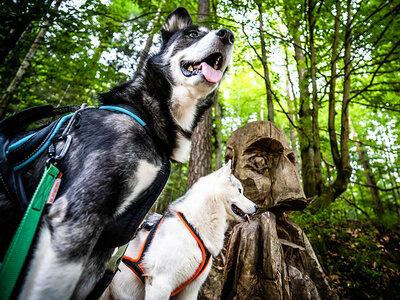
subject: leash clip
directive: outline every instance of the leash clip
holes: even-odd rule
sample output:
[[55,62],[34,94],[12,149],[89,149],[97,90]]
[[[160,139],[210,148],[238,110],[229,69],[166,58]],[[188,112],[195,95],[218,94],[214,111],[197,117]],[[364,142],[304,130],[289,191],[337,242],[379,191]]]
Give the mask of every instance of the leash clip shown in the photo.
[[50,146],[49,151],[49,158],[46,162],[46,166],[49,166],[50,163],[54,163],[55,164],[59,161],[64,158],[69,149],[72,142],[72,136],[68,134],[64,139],[65,139],[65,142],[63,146],[62,150],[60,154],[56,156],[55,153],[56,153],[55,149],[55,145],[54,143]]
[[[83,103],[79,109],[74,112],[63,132],[60,137],[53,141],[49,148],[49,158],[46,162],[46,166],[49,166],[50,163],[56,163],[62,159],[63,159],[70,147],[72,141],[72,137],[70,133],[73,129],[79,127],[80,119],[82,111],[93,107]],[[65,142],[62,149],[60,154],[56,156],[56,151],[55,142],[61,141],[64,140]]]

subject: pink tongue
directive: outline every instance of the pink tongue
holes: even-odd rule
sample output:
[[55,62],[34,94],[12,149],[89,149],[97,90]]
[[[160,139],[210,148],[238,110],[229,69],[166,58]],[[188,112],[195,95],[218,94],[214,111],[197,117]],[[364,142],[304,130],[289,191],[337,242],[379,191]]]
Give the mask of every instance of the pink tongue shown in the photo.
[[247,213],[246,216],[246,217],[249,224],[251,223],[250,220],[250,219]]
[[200,65],[200,69],[202,69],[202,72],[207,81],[211,82],[216,83],[220,81],[223,75],[222,71],[218,70],[216,70],[203,61]]

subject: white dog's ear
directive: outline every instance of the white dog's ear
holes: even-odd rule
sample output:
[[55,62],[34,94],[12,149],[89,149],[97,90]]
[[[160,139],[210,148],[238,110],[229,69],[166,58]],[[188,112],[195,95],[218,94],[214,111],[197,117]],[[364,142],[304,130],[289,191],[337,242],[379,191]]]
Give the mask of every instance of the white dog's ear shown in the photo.
[[183,7],[179,7],[170,13],[166,19],[165,23],[162,26],[161,31],[163,43],[166,43],[171,36],[177,31],[181,29],[185,28],[193,24],[192,18],[191,17],[188,11]]
[[230,176],[232,174],[231,165],[231,160],[230,160],[221,168],[223,169],[223,173],[227,176]]

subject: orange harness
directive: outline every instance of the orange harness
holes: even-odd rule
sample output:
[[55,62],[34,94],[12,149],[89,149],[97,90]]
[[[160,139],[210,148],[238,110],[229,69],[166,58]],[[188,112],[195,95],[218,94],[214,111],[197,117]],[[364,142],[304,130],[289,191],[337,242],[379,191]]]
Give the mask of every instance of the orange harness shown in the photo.
[[[128,268],[132,270],[135,275],[144,283],[146,277],[145,272],[142,266],[143,255],[146,251],[150,245],[159,227],[165,218],[165,214],[153,227],[147,236],[142,246],[139,254],[136,259],[124,255],[122,261]],[[199,276],[200,276],[207,266],[210,260],[211,255],[205,246],[199,235],[197,234],[195,230],[182,214],[183,213],[175,212],[179,218],[183,223],[197,242],[200,249],[202,253],[202,261],[199,266],[195,273],[185,282],[171,293],[171,297],[174,296],[183,290],[185,287]]]

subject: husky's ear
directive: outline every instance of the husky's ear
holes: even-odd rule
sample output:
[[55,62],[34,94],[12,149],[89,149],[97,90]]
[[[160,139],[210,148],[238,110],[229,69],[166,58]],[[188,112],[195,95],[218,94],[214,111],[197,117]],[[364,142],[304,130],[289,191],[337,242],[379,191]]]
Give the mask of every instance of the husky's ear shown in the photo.
[[179,7],[170,13],[162,27],[161,29],[162,39],[165,44],[172,35],[174,33],[179,30],[189,26],[193,24],[192,18],[191,17],[188,11],[183,7]]

